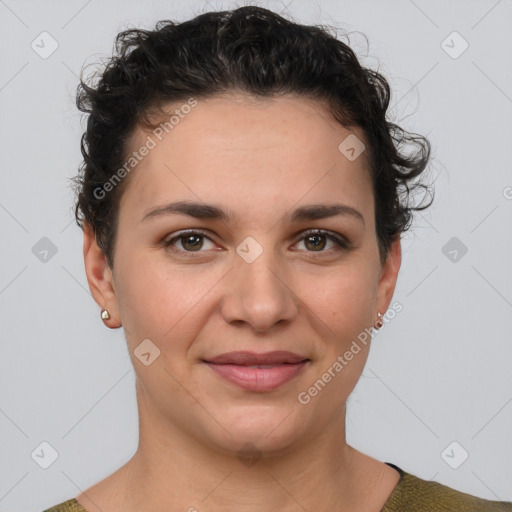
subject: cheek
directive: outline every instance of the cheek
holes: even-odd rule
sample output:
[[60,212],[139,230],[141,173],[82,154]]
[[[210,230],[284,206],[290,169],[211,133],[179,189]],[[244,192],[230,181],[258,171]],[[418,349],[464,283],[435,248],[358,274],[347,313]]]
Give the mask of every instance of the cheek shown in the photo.
[[163,276],[148,259],[141,258],[132,252],[122,251],[120,246],[118,254],[120,262],[117,271],[119,284],[116,288],[117,298],[127,339],[132,349],[144,339],[148,338],[154,341],[159,347],[162,333],[171,328],[175,311],[167,302],[167,295],[171,294],[172,281]]
[[[118,299],[125,329],[132,345],[146,338],[152,339],[165,352],[174,352],[186,349],[186,345],[195,337],[210,313],[208,295],[223,278],[226,271],[219,268],[200,271],[196,268],[169,264],[164,258],[133,255],[124,259],[119,269],[120,286],[118,292]],[[230,278],[228,273],[224,279]]]
[[376,278],[373,269],[366,265],[354,263],[311,277],[301,279],[300,290],[301,299],[335,332],[341,332],[355,328],[363,328],[371,317],[372,306],[375,299],[375,292]]
[[336,275],[332,274],[327,278],[321,280],[322,291],[311,294],[307,305],[315,314],[310,316],[310,322],[314,323],[313,328],[320,337],[321,348],[318,354],[320,358],[318,362],[316,378],[323,379],[322,374],[330,383],[323,389],[319,403],[330,404],[325,410],[330,410],[333,404],[337,404],[338,408],[347,400],[360,378],[367,360],[371,341],[372,305],[375,301],[373,272],[368,267],[364,272],[354,267],[351,273],[345,268]]

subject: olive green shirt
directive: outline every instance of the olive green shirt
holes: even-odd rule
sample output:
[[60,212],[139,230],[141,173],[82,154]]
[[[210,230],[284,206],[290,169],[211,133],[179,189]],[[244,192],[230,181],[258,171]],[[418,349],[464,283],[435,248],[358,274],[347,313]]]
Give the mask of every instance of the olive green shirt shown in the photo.
[[[426,481],[404,471],[392,463],[385,463],[400,472],[400,479],[380,512],[512,512],[512,502],[490,501],[467,494],[433,481]],[[87,512],[74,498],[45,510],[44,512]]]

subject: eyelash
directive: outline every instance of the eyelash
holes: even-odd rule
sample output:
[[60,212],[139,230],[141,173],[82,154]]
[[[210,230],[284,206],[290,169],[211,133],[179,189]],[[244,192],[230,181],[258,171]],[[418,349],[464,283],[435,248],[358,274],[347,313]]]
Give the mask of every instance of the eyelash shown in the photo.
[[[336,244],[334,248],[326,251],[308,251],[314,258],[330,252],[339,252],[350,249],[351,244],[346,238],[335,235],[328,231],[319,229],[312,229],[304,231],[302,237],[297,241],[299,242],[312,235],[323,235]],[[213,242],[207,234],[199,230],[189,230],[182,232],[170,239],[163,242],[165,246],[174,252],[178,252],[187,255],[184,257],[190,257],[194,258],[207,251],[194,251],[178,250],[172,246],[175,241],[179,240],[191,235],[199,235]],[[320,254],[315,254],[317,252]]]

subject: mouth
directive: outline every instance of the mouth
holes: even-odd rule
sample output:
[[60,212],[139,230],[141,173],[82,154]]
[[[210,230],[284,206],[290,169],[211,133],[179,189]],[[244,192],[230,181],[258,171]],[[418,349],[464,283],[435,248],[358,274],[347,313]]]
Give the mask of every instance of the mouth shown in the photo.
[[266,353],[238,352],[233,352],[207,359],[203,359],[204,363],[223,379],[244,389],[257,392],[272,391],[290,381],[301,373],[311,360],[298,354],[282,351],[275,351]]
[[237,351],[223,354],[203,360],[205,362],[217,364],[231,364],[245,366],[274,365],[287,363],[290,364],[302,362],[309,359],[299,354],[287,351],[274,351],[263,353],[259,353],[247,351]]

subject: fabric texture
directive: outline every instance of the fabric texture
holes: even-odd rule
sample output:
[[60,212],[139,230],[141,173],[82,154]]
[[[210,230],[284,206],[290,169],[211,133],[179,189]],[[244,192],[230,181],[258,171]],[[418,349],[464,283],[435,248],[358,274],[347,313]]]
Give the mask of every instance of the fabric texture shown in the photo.
[[512,502],[489,501],[472,495],[458,491],[434,481],[426,481],[404,471],[392,463],[385,463],[398,471],[401,476],[399,482],[389,497],[381,512],[512,512]]
[[[393,463],[385,463],[400,473],[400,479],[380,512],[512,512],[512,502],[491,501],[476,497],[456,490],[436,482],[424,480],[406,472]],[[48,509],[42,512],[88,512],[73,498]]]

